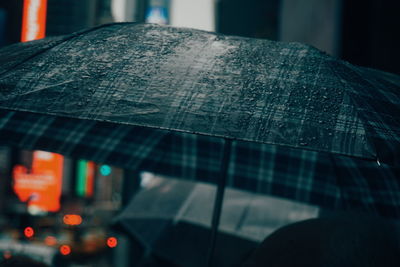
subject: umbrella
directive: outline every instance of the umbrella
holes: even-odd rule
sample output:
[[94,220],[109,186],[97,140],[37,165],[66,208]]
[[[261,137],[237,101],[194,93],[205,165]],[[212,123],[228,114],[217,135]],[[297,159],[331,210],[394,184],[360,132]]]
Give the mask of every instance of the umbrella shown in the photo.
[[[206,256],[203,248],[208,246],[208,239],[216,187],[208,184],[147,175],[146,178],[151,177],[151,183],[138,192],[115,219],[115,224],[122,230],[133,236],[145,249],[147,255],[155,255],[171,262],[179,263],[183,266],[202,266],[202,259]],[[223,211],[219,227],[218,243],[220,248],[225,248],[217,251],[214,261],[217,266],[233,266],[241,261],[268,235],[281,226],[301,220],[316,217],[318,213],[318,208],[286,200],[229,188],[224,194]]]
[[363,214],[348,214],[350,213],[307,220],[288,225],[279,229],[267,237],[258,248],[246,261],[243,267],[255,267],[266,266],[265,263],[268,262],[268,266],[300,266],[317,267],[321,266],[354,267],[362,267],[366,266],[375,267],[381,266],[394,267],[400,265],[400,260],[398,251],[399,247],[399,224],[381,218]]
[[[329,208],[364,210],[385,216],[400,217],[399,155],[400,151],[400,115],[399,76],[356,66],[333,58],[307,45],[221,35],[202,31],[147,24],[124,23],[105,25],[66,36],[50,38],[9,46],[0,50],[0,139],[5,143],[31,149],[41,149],[133,169],[144,169],[172,176],[220,184],[215,214],[219,214],[225,185],[243,189],[292,199]],[[218,216],[214,216],[214,225],[218,225]]]

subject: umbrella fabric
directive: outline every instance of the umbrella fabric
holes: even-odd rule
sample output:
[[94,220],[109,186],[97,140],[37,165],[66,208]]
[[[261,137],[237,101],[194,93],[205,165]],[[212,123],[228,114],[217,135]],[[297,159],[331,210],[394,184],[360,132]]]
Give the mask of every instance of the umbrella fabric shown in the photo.
[[[219,176],[220,159],[224,143],[222,139],[206,136],[156,130],[148,128],[114,124],[103,122],[81,120],[31,113],[2,111],[0,122],[0,140],[6,140],[8,144],[21,146],[28,149],[40,149],[56,152],[73,157],[81,157],[99,162],[112,164],[129,169],[142,169],[189,180],[216,183]],[[227,185],[231,187],[288,198],[333,209],[359,209],[391,217],[400,217],[400,194],[399,169],[386,164],[338,155],[271,145],[237,141],[233,143],[231,162],[229,168]]]
[[[200,227],[211,228],[211,218],[213,207],[213,201],[215,197],[216,187],[209,184],[172,179],[168,177],[151,176],[151,184],[142,189],[133,197],[129,203],[113,221],[120,224],[144,244],[151,246],[166,228],[171,227],[178,222],[186,222]],[[317,217],[319,208],[292,201],[234,189],[227,189],[225,193],[223,208],[219,230],[233,235],[257,242],[261,242],[265,237],[281,226],[297,221]],[[156,225],[149,228],[149,223],[156,220],[160,222]]]
[[[146,182],[144,187],[133,197],[129,203],[113,221],[120,229],[131,235],[150,253],[177,262],[179,266],[204,266],[209,240],[213,207],[213,201],[216,196],[216,187],[209,184],[174,179],[146,174]],[[318,208],[295,202],[233,189],[226,189],[220,222],[215,256],[213,260],[215,266],[236,266],[269,234],[281,226],[301,220],[316,217],[318,213]]]
[[145,24],[125,23],[107,25],[66,36],[13,45],[0,50],[0,104],[1,112],[0,135],[3,143],[34,149],[42,149],[113,164],[127,168],[142,168],[189,179],[213,182],[218,179],[224,138],[233,139],[232,159],[229,165],[228,185],[249,190],[291,198],[327,207],[363,209],[390,216],[399,217],[400,120],[399,76],[357,67],[333,58],[307,45],[228,36],[200,31]]
[[383,266],[388,267],[400,266],[399,247],[399,225],[381,218],[359,214],[346,213],[327,217],[307,220],[288,225],[279,229],[266,238],[259,247],[247,260],[242,266],[247,267],[274,266],[285,266],[298,267],[302,266],[313,267],[327,266],[334,267],[379,267]]
[[0,51],[0,85],[1,91],[0,106],[5,109],[43,113],[76,118],[113,122],[260,142],[342,154],[383,161],[399,163],[400,139],[398,77],[394,77],[394,83],[385,78],[331,57],[309,46],[297,43],[285,43],[220,35],[207,32],[145,24],[134,24],[129,23],[107,25],[71,35],[9,46]]

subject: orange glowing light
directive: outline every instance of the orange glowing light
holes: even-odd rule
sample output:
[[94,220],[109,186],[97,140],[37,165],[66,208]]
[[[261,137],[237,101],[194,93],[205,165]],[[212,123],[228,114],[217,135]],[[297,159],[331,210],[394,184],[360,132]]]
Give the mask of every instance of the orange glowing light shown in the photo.
[[23,202],[27,202],[28,206],[34,206],[43,211],[57,212],[60,208],[60,200],[62,189],[63,163],[63,156],[58,154],[41,151],[35,151],[33,154],[32,165],[32,169],[30,173],[26,167],[17,164],[13,169],[13,188],[19,199]]
[[80,225],[82,222],[82,217],[79,215],[72,214],[68,214],[63,217],[63,222],[68,225]]
[[70,246],[66,245],[62,245],[59,250],[61,254],[65,256],[70,254],[71,253],[71,249]]
[[47,236],[44,241],[45,244],[49,246],[53,246],[57,244],[57,239],[53,236]]
[[24,42],[39,39],[45,37],[46,15],[47,7],[47,0],[24,0],[23,11],[22,27],[21,36],[21,41]]
[[33,237],[34,233],[34,231],[32,227],[26,227],[24,230],[24,235],[28,238],[29,238]]
[[111,248],[112,248],[116,247],[118,243],[117,238],[113,237],[109,237],[107,240],[107,246]]

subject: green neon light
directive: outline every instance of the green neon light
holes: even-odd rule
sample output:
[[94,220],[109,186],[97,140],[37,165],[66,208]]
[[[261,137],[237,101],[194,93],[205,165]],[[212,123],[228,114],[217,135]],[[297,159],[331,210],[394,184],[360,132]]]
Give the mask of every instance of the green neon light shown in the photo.
[[89,163],[85,160],[78,160],[77,165],[77,172],[76,179],[77,177],[76,189],[76,193],[78,196],[85,197],[86,195],[86,186],[87,180],[86,182],[87,167],[87,163]]

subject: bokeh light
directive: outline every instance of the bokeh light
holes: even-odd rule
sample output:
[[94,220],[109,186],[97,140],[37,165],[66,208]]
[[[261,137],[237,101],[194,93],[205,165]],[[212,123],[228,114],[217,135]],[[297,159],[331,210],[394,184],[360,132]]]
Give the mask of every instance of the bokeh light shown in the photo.
[[63,220],[64,223],[68,225],[80,225],[82,222],[82,217],[80,215],[72,214],[66,214],[68,215],[64,215]]
[[113,237],[109,237],[107,240],[107,246],[111,248],[112,248],[116,247],[118,243],[117,238]]
[[34,236],[34,231],[32,227],[27,227],[24,229],[24,233],[25,237],[30,238]]
[[67,245],[62,245],[59,250],[62,255],[66,256],[70,254],[71,252],[71,247]]

